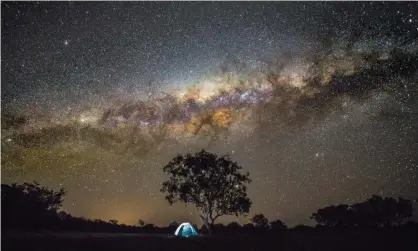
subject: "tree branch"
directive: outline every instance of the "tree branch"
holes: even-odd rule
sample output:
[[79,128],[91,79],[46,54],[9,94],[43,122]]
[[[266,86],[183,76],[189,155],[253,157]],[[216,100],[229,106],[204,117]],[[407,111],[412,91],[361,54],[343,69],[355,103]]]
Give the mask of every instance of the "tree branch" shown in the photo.
[[216,216],[211,220],[214,221],[221,216],[222,216],[222,214],[218,214],[217,212]]

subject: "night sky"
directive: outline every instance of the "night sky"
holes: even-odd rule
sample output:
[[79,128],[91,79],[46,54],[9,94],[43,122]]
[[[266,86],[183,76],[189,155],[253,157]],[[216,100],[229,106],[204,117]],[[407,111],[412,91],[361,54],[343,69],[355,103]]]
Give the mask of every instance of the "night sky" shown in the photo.
[[[280,219],[290,226],[311,223],[309,217],[316,209],[332,204],[361,202],[374,194],[385,196],[401,196],[413,200],[418,197],[418,4],[405,2],[310,3],[306,2],[59,2],[1,2],[1,94],[2,100],[1,161],[2,183],[34,181],[54,189],[65,187],[68,192],[64,200],[64,209],[73,215],[136,224],[138,219],[163,226],[172,221],[198,221],[193,207],[180,204],[170,207],[159,190],[165,178],[161,168],[177,154],[193,153],[203,149],[219,154],[228,154],[249,172],[253,181],[249,188],[249,196],[254,203],[249,214],[262,213],[271,220]],[[248,218],[223,217],[220,222],[238,221],[247,224]]]

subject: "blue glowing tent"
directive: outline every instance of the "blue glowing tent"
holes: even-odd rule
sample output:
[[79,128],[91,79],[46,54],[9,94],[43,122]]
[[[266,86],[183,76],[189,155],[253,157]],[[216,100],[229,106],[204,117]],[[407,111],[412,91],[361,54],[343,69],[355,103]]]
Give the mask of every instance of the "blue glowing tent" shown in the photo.
[[198,236],[198,232],[197,231],[193,226],[192,224],[186,222],[179,225],[175,232],[175,235],[181,237],[189,237]]

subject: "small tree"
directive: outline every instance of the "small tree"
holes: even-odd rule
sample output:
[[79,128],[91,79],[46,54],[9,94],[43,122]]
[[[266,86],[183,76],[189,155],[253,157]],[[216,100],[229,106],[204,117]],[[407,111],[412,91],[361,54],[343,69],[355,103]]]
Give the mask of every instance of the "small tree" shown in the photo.
[[180,224],[175,221],[172,221],[172,223],[171,221],[167,227],[169,230],[170,231],[175,231],[178,227],[179,225]]
[[251,222],[256,226],[254,227],[261,228],[267,228],[268,226],[268,219],[262,214],[256,214],[251,218]]
[[274,220],[269,223],[270,227],[271,230],[275,231],[279,231],[286,230],[287,228],[287,226],[280,220]]
[[171,228],[177,229],[176,228],[180,225],[175,221],[171,221],[173,222],[170,222],[168,226]]
[[224,215],[236,215],[248,213],[252,203],[247,195],[247,189],[246,185],[250,183],[249,173],[241,174],[239,171],[243,168],[226,156],[218,157],[214,154],[202,150],[193,156],[189,154],[184,156],[179,155],[172,160],[164,167],[163,171],[169,175],[169,180],[163,182],[161,191],[167,194],[166,198],[170,205],[178,201],[194,204],[202,214],[200,216],[209,232],[211,234],[211,229],[216,219]]
[[108,223],[115,225],[119,224],[118,223],[118,220],[113,219],[108,221],[110,222]]
[[138,219],[138,224],[137,222],[138,226],[142,227],[146,224],[145,223],[142,219]]

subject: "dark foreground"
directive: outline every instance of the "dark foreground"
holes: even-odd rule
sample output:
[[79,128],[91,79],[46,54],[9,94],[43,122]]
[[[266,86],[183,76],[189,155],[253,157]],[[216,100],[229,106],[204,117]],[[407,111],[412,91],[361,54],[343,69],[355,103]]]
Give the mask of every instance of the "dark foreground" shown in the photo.
[[1,250],[51,250],[55,251],[108,250],[128,251],[133,250],[179,250],[183,251],[190,250],[230,251],[237,250],[258,250],[262,251],[269,250],[319,250],[323,251],[332,250],[341,250],[354,251],[365,250],[369,251],[374,250],[409,250],[418,251],[418,233],[409,231],[408,232],[350,233],[337,232],[331,233],[306,233],[292,232],[288,231],[280,234],[270,235],[245,235],[206,237],[186,238],[179,238],[169,235],[126,234],[76,233],[54,234],[6,234],[2,233]]

